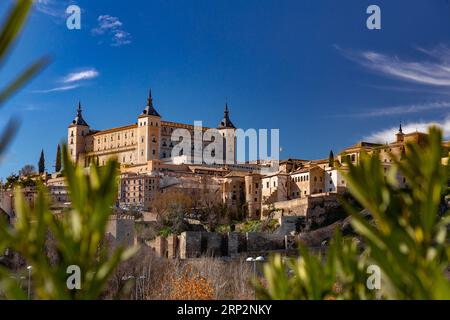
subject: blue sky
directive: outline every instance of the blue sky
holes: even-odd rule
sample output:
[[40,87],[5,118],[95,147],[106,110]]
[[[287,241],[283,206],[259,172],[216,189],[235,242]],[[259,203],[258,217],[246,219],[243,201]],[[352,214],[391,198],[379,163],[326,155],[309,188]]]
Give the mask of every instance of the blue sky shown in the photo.
[[[1,109],[0,129],[12,115],[21,118],[21,128],[0,167],[1,178],[29,163],[36,165],[43,147],[49,168],[54,164],[57,143],[66,138],[68,125],[75,115],[76,104],[81,100],[86,121],[96,130],[133,123],[145,105],[148,88],[152,88],[156,108],[165,120],[191,123],[195,120],[202,120],[206,126],[216,126],[222,117],[224,103],[227,98],[233,123],[240,128],[280,128],[281,158],[325,158],[331,148],[336,152],[362,139],[386,140],[402,120],[408,130],[422,130],[428,123],[438,123],[444,127],[446,134],[450,133],[450,122],[446,120],[450,110],[450,5],[447,0],[372,1],[356,0],[285,1],[281,0],[213,0],[172,1],[166,0],[90,1],[38,0],[27,25],[1,73],[0,86],[40,55],[51,54],[52,64]],[[65,22],[65,8],[70,4],[78,4],[82,10],[82,30],[67,30]],[[366,29],[366,9],[372,3],[381,7],[382,30]],[[12,0],[0,2],[0,13],[3,18]]]

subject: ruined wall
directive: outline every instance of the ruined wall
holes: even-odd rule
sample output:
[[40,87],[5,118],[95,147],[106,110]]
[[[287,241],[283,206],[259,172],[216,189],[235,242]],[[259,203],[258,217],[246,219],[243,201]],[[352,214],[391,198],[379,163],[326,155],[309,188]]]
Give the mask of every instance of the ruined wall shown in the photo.
[[210,232],[202,232],[188,231],[182,233],[179,237],[173,236],[166,238],[159,237],[151,242],[146,243],[155,249],[155,251],[159,256],[172,258],[177,257],[184,259],[198,258],[202,256],[225,257],[232,257],[245,256],[253,254],[263,254],[272,251],[279,251],[294,250],[296,246],[295,241],[295,237],[278,234],[260,233],[242,233],[232,232],[227,234],[223,234]]
[[130,216],[120,215],[112,215],[109,220],[105,231],[106,237],[113,246],[117,246],[118,245],[128,247],[134,245],[135,241],[135,230],[134,223],[135,225],[134,217]]
[[340,207],[337,194],[332,193],[328,194],[314,195],[311,196],[284,201],[274,203],[274,207],[279,210],[273,218],[278,219],[282,216],[304,216],[309,219],[311,218],[322,217],[335,209]]

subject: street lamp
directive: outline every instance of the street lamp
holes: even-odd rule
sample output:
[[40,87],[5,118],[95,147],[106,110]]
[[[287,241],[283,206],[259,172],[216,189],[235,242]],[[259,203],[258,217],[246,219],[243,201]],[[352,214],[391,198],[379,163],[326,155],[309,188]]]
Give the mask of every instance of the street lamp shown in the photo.
[[[252,262],[253,264],[253,276],[256,281],[256,262],[262,262],[266,259],[262,256],[259,256],[255,258],[251,257],[249,257],[245,260],[248,262]],[[253,291],[254,300],[256,300],[256,292],[255,287]]]
[[31,298],[31,277],[32,267],[30,264],[28,267],[27,265],[28,275],[28,300],[32,299]]

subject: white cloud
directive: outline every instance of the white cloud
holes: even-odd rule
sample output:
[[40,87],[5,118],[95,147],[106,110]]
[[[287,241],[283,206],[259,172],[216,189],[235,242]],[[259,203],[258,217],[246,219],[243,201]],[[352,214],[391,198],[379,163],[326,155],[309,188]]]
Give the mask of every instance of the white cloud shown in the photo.
[[[429,127],[433,126],[437,126],[441,128],[443,132],[444,137],[450,137],[450,118],[447,118],[443,121],[417,122],[402,124],[403,132],[405,133],[409,133],[417,131],[422,132],[427,132]],[[392,127],[390,128],[384,129],[373,133],[363,138],[364,141],[379,143],[391,142],[395,139],[395,135],[398,131],[398,127]]]
[[71,73],[64,77],[63,81],[61,82],[66,83],[71,83],[76,82],[82,80],[86,80],[90,79],[95,78],[99,75],[99,72],[95,69],[86,69],[88,70],[84,70],[77,72]]
[[97,20],[99,25],[91,31],[94,36],[106,36],[109,38],[111,46],[119,46],[126,45],[131,43],[131,36],[129,32],[125,31],[122,27],[123,27],[123,23],[116,17],[108,15],[100,15]]
[[98,17],[98,27],[92,29],[92,33],[101,35],[111,29],[117,29],[121,27],[123,25],[121,21],[116,17],[111,16],[107,15],[102,15]]
[[59,1],[51,0],[34,0],[34,6],[33,6],[37,12],[50,16],[54,18],[61,18],[61,19],[66,17],[66,13],[65,10],[69,3],[69,1],[65,1],[57,0]]
[[400,115],[425,112],[436,110],[444,110],[450,108],[450,101],[442,101],[438,102],[432,102],[420,104],[415,104],[396,106],[384,108],[373,109],[365,112],[350,114],[346,114],[346,116],[355,117],[376,117],[389,116]]
[[76,72],[69,73],[60,80],[60,85],[49,89],[35,90],[32,92],[37,93],[46,93],[59,92],[71,90],[75,89],[79,87],[83,84],[83,81],[91,79],[98,77],[100,73],[94,68],[86,69]]
[[58,92],[72,90],[77,88],[81,85],[76,84],[74,85],[70,85],[57,87],[49,89],[39,90],[35,90],[32,92],[37,93],[45,93]]
[[414,83],[436,86],[450,86],[450,57],[449,59],[450,48],[444,45],[440,45],[431,49],[415,48],[420,52],[425,54],[430,59],[421,61],[407,61],[395,56],[391,56],[381,53],[373,51],[358,51],[346,50],[339,47],[335,46],[343,55],[352,60],[367,68],[380,73]]

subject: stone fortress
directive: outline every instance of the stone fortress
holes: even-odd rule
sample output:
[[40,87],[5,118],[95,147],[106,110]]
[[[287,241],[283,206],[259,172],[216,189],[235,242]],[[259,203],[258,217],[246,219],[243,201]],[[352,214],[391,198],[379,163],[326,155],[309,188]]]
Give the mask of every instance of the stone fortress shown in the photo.
[[[182,128],[188,130],[193,138],[194,134],[194,125],[163,121],[161,116],[154,107],[152,95],[150,89],[146,107],[138,117],[136,123],[106,130],[95,130],[91,128],[82,116],[81,104],[78,105],[76,116],[68,128],[68,145],[70,154],[73,160],[86,167],[93,161],[103,166],[109,158],[113,157],[117,159],[121,165],[125,165],[129,167],[147,165],[148,162],[162,160],[169,161],[172,157],[174,142],[170,140],[174,130]],[[232,159],[235,159],[235,127],[229,117],[228,105],[226,103],[223,117],[217,129],[225,141],[223,155],[230,154]],[[194,150],[194,142],[190,147]],[[176,156],[182,157],[183,153]]]

